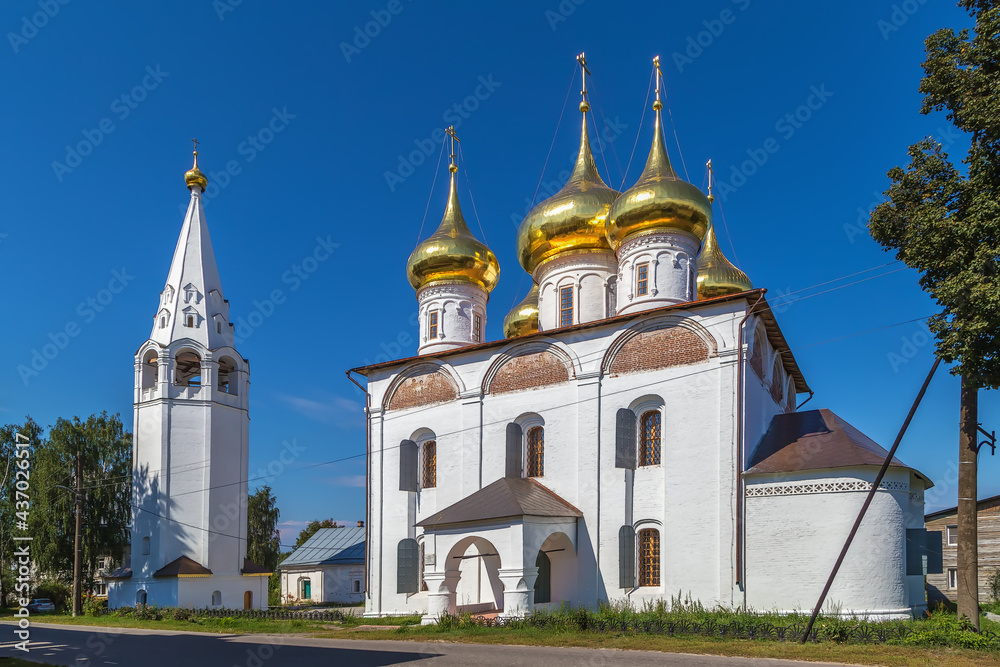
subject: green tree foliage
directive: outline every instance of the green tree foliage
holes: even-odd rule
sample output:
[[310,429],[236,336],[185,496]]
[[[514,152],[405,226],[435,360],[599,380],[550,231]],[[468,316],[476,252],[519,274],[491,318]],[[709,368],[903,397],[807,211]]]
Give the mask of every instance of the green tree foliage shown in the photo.
[[293,550],[298,548],[303,544],[319,530],[323,528],[341,528],[344,527],[332,519],[326,519],[321,521],[315,520],[309,523],[306,528],[301,531],[295,544]]
[[274,572],[277,568],[280,545],[280,532],[276,529],[280,514],[276,504],[276,499],[270,487],[265,485],[249,496],[247,513],[248,519],[248,534],[247,556],[250,560],[263,566],[270,572]]
[[970,379],[977,388],[1000,387],[1000,160],[1000,9],[993,0],[962,0],[959,4],[976,19],[974,35],[942,28],[926,40],[927,57],[923,65],[925,74],[919,87],[924,96],[921,113],[946,110],[949,121],[971,138],[963,175],[952,163],[940,144],[929,137],[909,148],[910,163],[906,169],[896,166],[887,173],[892,182],[885,194],[888,200],[873,209],[869,227],[873,238],[909,266],[921,272],[920,284],[943,309],[927,323],[937,339],[937,353],[943,360],[954,364],[952,372]]
[[[17,519],[16,512],[25,511],[31,512],[31,506],[17,505],[16,488],[16,442],[24,442],[27,438],[29,468],[27,472],[29,488],[27,493],[30,500],[31,482],[31,466],[35,453],[42,444],[42,428],[28,416],[22,424],[8,424],[0,428],[0,459],[4,468],[0,475],[0,550],[0,606],[6,606],[8,595],[12,592],[16,577],[9,566],[14,547],[13,538]],[[17,439],[17,433],[24,437]]]
[[74,471],[78,451],[82,458],[82,526],[83,570],[91,579],[100,567],[99,559],[108,556],[120,560],[128,543],[131,514],[131,434],[125,431],[119,415],[110,416],[105,412],[82,421],[76,417],[71,420],[60,418],[50,430],[47,439],[36,449],[32,474],[32,506],[30,518],[30,528],[34,538],[32,554],[41,570],[52,574],[72,571],[75,521],[74,494]]

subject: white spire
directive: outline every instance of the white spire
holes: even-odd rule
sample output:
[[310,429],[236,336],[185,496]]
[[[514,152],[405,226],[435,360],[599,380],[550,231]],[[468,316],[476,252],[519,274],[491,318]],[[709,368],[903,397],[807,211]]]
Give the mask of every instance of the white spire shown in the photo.
[[150,338],[163,345],[186,338],[196,341],[211,350],[234,345],[234,336],[229,321],[229,307],[224,298],[201,198],[202,188],[198,183],[189,183],[191,198],[175,250]]

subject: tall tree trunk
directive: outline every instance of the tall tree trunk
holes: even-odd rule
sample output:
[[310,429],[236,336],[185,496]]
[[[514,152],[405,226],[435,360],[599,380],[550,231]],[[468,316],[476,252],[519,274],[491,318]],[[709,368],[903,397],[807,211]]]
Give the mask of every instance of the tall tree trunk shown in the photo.
[[961,392],[957,522],[958,528],[957,563],[958,573],[958,614],[960,619],[964,614],[979,630],[979,590],[977,501],[978,497],[977,463],[978,391],[969,378],[962,376]]

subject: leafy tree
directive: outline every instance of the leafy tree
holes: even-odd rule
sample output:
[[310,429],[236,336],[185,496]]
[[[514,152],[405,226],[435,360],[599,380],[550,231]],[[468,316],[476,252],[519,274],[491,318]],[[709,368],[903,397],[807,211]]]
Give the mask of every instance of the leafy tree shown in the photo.
[[250,560],[264,566],[268,571],[274,572],[277,568],[280,545],[280,532],[276,529],[280,513],[276,505],[276,499],[270,487],[265,485],[249,496],[247,513],[248,519],[248,533],[247,556]]
[[977,496],[977,390],[1000,387],[1000,162],[1000,25],[1000,8],[994,0],[962,0],[958,3],[976,20],[974,32],[942,29],[928,37],[920,91],[924,94],[921,113],[946,110],[948,120],[970,137],[964,174],[954,166],[940,144],[929,137],[909,148],[910,163],[906,169],[896,166],[887,173],[893,183],[885,193],[887,200],[872,211],[869,228],[873,238],[888,250],[895,250],[898,258],[921,273],[920,284],[943,309],[927,323],[935,336],[937,356],[954,364],[952,372],[962,377],[958,523],[959,527],[959,612],[979,628],[976,500]]
[[77,416],[70,420],[60,418],[50,430],[46,440],[35,451],[32,473],[32,502],[30,525],[34,537],[32,553],[40,569],[53,574],[72,570],[74,555],[75,510],[74,501],[74,474],[78,452],[81,460],[82,488],[82,568],[86,577],[93,578],[105,556],[121,559],[129,539],[132,454],[131,434],[125,431],[119,415],[110,416],[105,412],[82,421]]
[[306,528],[301,531],[295,544],[293,550],[298,548],[303,544],[319,530],[323,528],[341,528],[344,527],[332,519],[326,519],[321,521],[317,520],[311,521]]
[[[28,442],[29,461],[28,476],[29,488],[28,495],[30,499],[31,467],[35,453],[42,443],[42,428],[27,415],[23,424],[8,424],[0,428],[0,461],[4,461],[0,487],[0,606],[6,606],[9,594],[13,591],[16,578],[10,567],[10,559],[14,549],[13,537],[17,519],[16,512],[26,510],[24,505],[17,506],[16,486],[17,442]],[[32,509],[28,506],[29,518]],[[17,433],[24,437],[17,439]]]

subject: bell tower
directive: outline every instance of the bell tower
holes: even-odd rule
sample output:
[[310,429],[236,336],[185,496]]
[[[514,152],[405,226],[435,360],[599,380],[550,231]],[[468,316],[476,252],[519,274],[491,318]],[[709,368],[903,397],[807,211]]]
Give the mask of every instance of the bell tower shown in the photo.
[[246,579],[244,570],[261,570],[246,562],[248,471],[248,362],[234,347],[234,333],[217,268],[201,197],[208,181],[198,167],[198,152],[194,151],[194,166],[185,174],[190,200],[148,340],[139,347],[135,357],[131,573],[114,584],[111,603],[114,607],[141,603],[187,607],[242,606],[245,592],[252,591],[253,607],[266,607],[266,578]]

